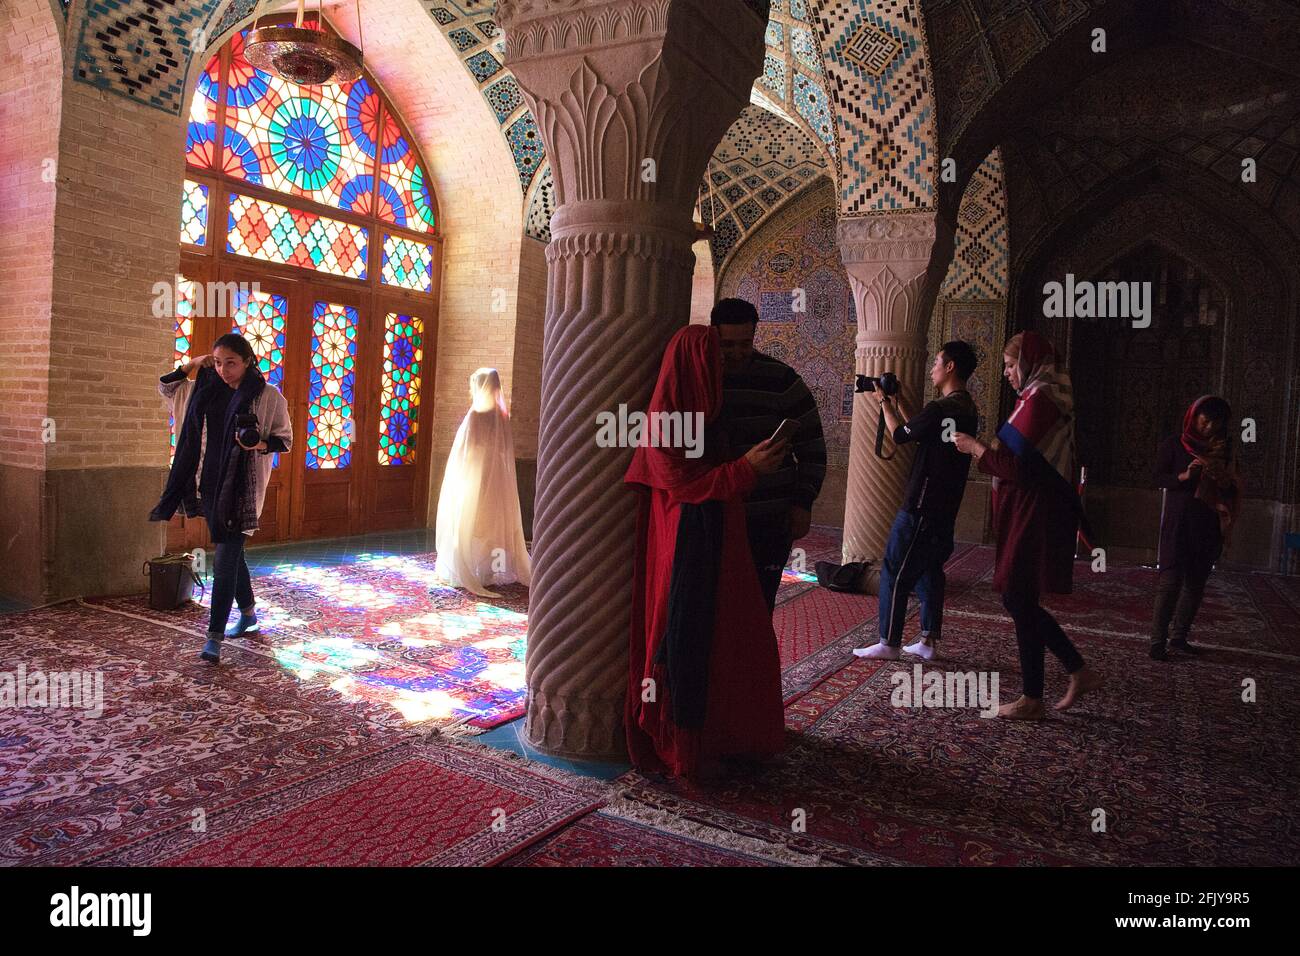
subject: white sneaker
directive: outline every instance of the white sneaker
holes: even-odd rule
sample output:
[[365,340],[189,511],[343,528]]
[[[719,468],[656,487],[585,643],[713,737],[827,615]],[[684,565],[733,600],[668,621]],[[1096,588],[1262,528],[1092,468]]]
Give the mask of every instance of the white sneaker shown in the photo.
[[927,644],[920,640],[903,648],[903,653],[921,658],[928,661],[935,659],[937,652],[937,645],[933,644]]
[[853,655],[860,658],[875,659],[898,660],[901,656],[898,648],[882,643],[878,643],[867,647],[853,649]]

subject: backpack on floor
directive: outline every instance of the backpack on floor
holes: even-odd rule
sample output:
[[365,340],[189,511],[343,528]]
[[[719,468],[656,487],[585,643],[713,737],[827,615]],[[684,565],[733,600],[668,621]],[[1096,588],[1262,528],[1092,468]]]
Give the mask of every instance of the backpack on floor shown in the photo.
[[871,562],[853,562],[841,565],[825,561],[820,561],[815,563],[815,573],[820,586],[838,592],[861,593],[864,579]]
[[201,596],[204,592],[204,585],[200,577],[193,569],[193,555],[189,553],[179,554],[169,553],[149,560],[143,565],[143,573],[150,578],[149,605],[154,610],[175,610],[189,603],[192,599],[194,587],[197,583]]

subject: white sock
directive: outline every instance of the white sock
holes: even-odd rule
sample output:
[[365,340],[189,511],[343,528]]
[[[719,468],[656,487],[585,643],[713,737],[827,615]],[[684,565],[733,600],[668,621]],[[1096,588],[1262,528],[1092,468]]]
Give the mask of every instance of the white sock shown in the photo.
[[914,643],[903,647],[903,652],[910,655],[919,657],[925,660],[933,660],[937,652],[937,648],[935,644],[926,644],[923,640],[919,640]]
[[882,643],[878,643],[867,647],[853,649],[853,654],[860,658],[875,659],[898,660],[901,656],[898,648]]

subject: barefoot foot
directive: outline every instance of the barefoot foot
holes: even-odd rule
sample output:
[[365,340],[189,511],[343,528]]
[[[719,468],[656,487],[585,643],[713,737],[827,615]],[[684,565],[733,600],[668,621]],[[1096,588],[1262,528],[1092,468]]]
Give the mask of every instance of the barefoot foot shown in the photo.
[[1085,667],[1070,676],[1067,691],[1060,701],[1055,706],[1055,710],[1066,710],[1075,704],[1081,696],[1102,687],[1103,681],[1102,676],[1089,668]]
[[1022,696],[1013,703],[1002,705],[998,708],[997,714],[999,718],[1015,720],[1038,721],[1043,719],[1046,714],[1041,700]]

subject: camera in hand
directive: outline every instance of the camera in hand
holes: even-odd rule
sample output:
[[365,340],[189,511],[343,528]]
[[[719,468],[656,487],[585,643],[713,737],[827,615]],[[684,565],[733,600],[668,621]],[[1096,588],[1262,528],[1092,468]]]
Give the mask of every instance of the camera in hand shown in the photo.
[[878,377],[862,375],[856,375],[855,393],[880,391],[883,395],[891,397],[897,395],[901,388],[901,384],[894,372],[886,372]]
[[238,440],[242,445],[249,447],[255,446],[261,441],[258,421],[256,415],[249,413],[240,413],[235,416],[235,433]]

